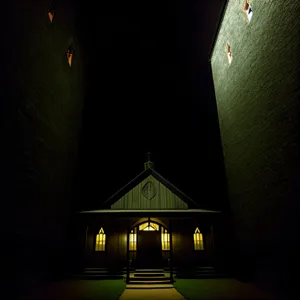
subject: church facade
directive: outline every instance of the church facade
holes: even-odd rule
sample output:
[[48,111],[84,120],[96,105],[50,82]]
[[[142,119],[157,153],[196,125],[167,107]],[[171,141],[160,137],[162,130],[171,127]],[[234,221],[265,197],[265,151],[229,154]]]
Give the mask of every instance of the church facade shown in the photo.
[[120,270],[143,269],[169,269],[172,277],[173,269],[183,269],[197,267],[215,266],[216,262],[217,245],[222,243],[224,225],[223,221],[224,217],[221,211],[217,211],[202,209],[194,201],[154,170],[153,163],[149,160],[145,164],[145,170],[132,180],[111,197],[103,204],[101,209],[88,211],[82,211],[77,214],[78,241],[83,260],[83,267],[88,268],[106,268],[110,270]]

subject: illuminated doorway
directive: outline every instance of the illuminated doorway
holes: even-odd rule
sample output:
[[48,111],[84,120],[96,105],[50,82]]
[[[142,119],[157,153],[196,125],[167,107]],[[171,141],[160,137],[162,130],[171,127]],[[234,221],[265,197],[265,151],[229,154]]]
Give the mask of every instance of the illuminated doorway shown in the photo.
[[136,261],[136,266],[139,268],[163,268],[163,258],[164,254],[170,250],[170,238],[166,228],[160,224],[152,221],[148,221],[138,225],[133,231],[136,234],[130,238],[130,241],[134,241],[136,244],[136,246],[133,245],[129,248],[137,250]]

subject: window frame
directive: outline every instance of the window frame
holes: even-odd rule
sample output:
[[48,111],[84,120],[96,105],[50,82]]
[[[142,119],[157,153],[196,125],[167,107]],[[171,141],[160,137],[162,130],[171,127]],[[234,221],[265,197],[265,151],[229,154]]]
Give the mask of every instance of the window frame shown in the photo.
[[[205,250],[204,243],[203,232],[202,234],[199,228],[200,227],[196,227],[195,232],[193,234],[193,250],[196,251],[203,251]],[[198,248],[199,246],[199,250]],[[198,237],[200,238],[197,238]]]
[[161,227],[161,239],[162,247],[162,251],[167,252],[171,251],[170,250],[170,234],[167,229],[162,226]]
[[[137,250],[137,227],[133,228],[129,234],[129,251],[132,252],[136,252]],[[131,238],[132,236],[132,240],[131,242]],[[133,247],[130,246],[132,245]]]
[[[102,226],[99,231],[96,235],[95,240],[94,252],[106,252],[106,241],[107,241],[105,232]],[[102,240],[101,238],[100,241],[101,243],[101,239],[103,242],[104,246],[100,246],[102,245],[99,243],[98,245],[97,241],[98,243],[98,237],[100,238],[102,235]]]

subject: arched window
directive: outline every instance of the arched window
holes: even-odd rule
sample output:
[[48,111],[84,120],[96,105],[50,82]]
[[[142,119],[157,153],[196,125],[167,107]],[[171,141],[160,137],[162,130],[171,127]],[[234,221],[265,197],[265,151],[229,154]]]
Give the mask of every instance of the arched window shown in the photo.
[[194,250],[204,250],[203,240],[203,236],[198,227],[197,227],[194,234]]
[[136,228],[133,229],[135,230],[131,230],[129,237],[129,250],[132,251],[136,251],[137,249],[137,237]]
[[169,251],[170,249],[170,235],[165,228],[161,227],[161,233],[162,249],[164,251]]
[[142,231],[159,231],[159,225],[155,223],[151,222],[148,222],[144,223],[140,225],[139,226],[139,230]]
[[96,251],[105,251],[106,237],[106,236],[102,227],[101,228],[99,232],[96,236],[95,252]]

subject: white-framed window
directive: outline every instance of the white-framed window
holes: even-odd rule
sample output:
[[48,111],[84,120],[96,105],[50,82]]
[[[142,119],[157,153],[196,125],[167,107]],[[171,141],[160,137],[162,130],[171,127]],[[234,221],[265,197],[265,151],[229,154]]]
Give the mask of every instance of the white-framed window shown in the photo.
[[102,227],[100,228],[102,229],[100,229],[98,234],[96,236],[95,251],[105,251],[106,240],[106,236]]
[[248,22],[250,22],[252,18],[253,14],[252,6],[249,4],[249,0],[244,0],[243,11],[247,18]]
[[170,235],[165,228],[161,227],[161,234],[162,250],[165,251],[169,251],[170,249]]
[[195,232],[193,236],[194,240],[194,250],[204,250],[203,240],[203,236],[198,227],[195,230]]

